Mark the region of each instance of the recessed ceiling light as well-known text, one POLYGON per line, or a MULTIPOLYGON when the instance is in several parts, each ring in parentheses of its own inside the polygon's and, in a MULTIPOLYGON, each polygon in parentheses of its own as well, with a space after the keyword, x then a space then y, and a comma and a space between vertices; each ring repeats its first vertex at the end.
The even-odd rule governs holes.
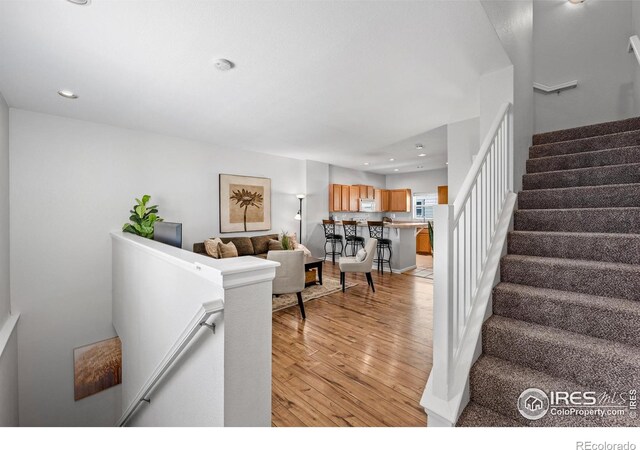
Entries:
POLYGON ((367 166, 369 165, 369 162, 365 162, 364 165, 367 166))
POLYGON ((422 157, 426 156, 426 154, 425 153, 421 153, 417 156, 422 157))
POLYGON ((396 171, 396 172, 400 170, 397 168, 395 168, 394 171, 396 171))
POLYGON ((448 165, 448 162, 444 163, 447 165, 448 165))
POLYGON ((225 59, 219 59, 214 62, 215 67, 219 70, 222 71, 227 71, 233 68, 234 64, 230 61, 225 59))
POLYGON ((68 99, 77 99, 78 97, 76 94, 69 90, 63 89, 64 90, 59 90, 58 93, 61 96, 68 99))
POLYGON ((389 161, 393 161, 396 159, 393 158, 389 158, 389 161))
POLYGON ((89 2, 89 0, 66 0, 69 2, 73 4, 80 5, 87 5, 89 2))
POLYGON ((416 144, 415 148, 419 150, 423 149, 423 145, 421 144, 416 144))

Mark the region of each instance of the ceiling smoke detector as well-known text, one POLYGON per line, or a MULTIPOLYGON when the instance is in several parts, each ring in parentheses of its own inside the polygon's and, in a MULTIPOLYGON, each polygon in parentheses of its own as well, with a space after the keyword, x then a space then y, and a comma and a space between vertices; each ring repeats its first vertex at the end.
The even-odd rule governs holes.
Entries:
POLYGON ((214 65, 218 70, 223 71, 227 71, 233 68, 234 64, 230 61, 225 59, 219 59, 214 62, 214 65))
POLYGON ((58 91, 58 94, 63 97, 69 99, 77 99, 78 97, 75 93, 69 90, 63 89, 58 91))
POLYGON ((66 0, 69 2, 76 5, 85 5, 89 4, 89 0, 66 0))
POLYGON ((579 4, 584 2, 586 0, 569 0, 570 3, 575 4, 579 4))
POLYGON ((422 150, 424 148, 422 144, 416 144, 416 146, 415 146, 417 150, 422 150))

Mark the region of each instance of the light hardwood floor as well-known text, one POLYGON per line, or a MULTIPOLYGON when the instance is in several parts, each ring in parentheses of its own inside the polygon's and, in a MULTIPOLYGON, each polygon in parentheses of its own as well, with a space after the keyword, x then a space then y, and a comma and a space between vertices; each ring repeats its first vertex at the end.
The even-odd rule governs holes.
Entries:
MULTIPOLYGON (((369 289, 364 274, 348 274, 348 281, 356 281, 358 286, 305 303, 307 320, 301 321, 298 306, 273 313, 273 330, 272 425, 280 426, 426 426, 426 416, 419 403, 431 366, 432 354, 431 342, 432 324, 432 283, 428 280, 410 275, 388 274, 380 275, 374 270, 375 294, 369 289)), ((340 278, 337 267, 328 262, 324 266, 324 277, 340 278)))

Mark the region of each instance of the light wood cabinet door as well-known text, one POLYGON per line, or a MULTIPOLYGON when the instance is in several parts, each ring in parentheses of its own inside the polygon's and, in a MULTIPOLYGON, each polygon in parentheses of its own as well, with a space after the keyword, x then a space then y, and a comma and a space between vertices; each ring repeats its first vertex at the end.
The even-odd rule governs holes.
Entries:
POLYGON ((390 207, 390 211, 395 212, 411 212, 411 189, 396 189, 391 191, 390 207))
POLYGON ((386 212, 390 211, 390 191, 388 190, 382 190, 381 193, 381 212, 386 212))
POLYGON ((428 230, 425 229, 420 231, 416 237, 416 252, 420 254, 431 254, 432 250, 428 230))
POLYGON ((438 186, 438 204, 447 204, 449 203, 448 198, 448 186, 444 185, 446 186, 438 186))
POLYGON ((368 198, 367 195, 367 186, 363 185, 358 185, 359 191, 359 198, 368 198))
POLYGON ((346 185, 342 185, 341 188, 341 207, 340 211, 349 211, 350 199, 350 187, 346 185))
POLYGON ((341 211, 342 206, 342 186, 337 184, 329 184, 329 208, 330 212, 337 212, 341 211))
POLYGON ((349 186, 350 194, 350 198, 348 211, 357 212, 359 209, 359 199, 360 191, 359 186, 349 186))
POLYGON ((373 186, 366 186, 367 190, 367 194, 366 197, 368 199, 374 199, 375 194, 375 190, 373 186))
POLYGON ((382 210, 382 189, 374 189, 374 193, 373 197, 375 201, 375 211, 377 212, 381 212, 382 210))

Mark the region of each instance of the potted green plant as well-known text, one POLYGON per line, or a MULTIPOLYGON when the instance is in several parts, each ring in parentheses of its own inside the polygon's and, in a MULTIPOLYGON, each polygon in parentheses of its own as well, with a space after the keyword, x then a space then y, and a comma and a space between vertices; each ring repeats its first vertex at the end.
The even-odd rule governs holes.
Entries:
POLYGON ((148 195, 144 195, 141 200, 137 198, 135 199, 137 203, 130 212, 131 216, 129 217, 130 223, 125 223, 122 228, 122 231, 132 233, 147 238, 152 239, 154 234, 154 224, 158 221, 164 221, 161 217, 157 215, 158 211, 158 205, 148 206, 147 205, 151 197, 148 195))

